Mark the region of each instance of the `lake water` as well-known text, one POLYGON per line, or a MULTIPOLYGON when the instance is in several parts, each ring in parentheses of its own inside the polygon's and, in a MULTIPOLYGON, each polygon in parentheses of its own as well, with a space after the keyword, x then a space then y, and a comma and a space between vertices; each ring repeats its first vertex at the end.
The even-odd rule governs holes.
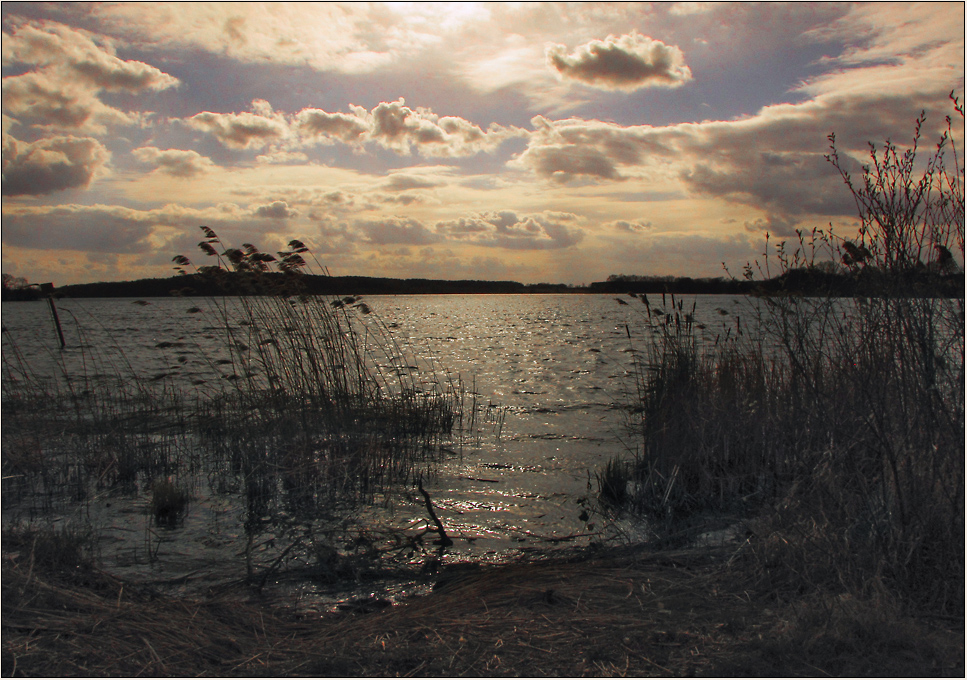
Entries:
MULTIPOLYGON (((603 538, 581 516, 595 472, 614 456, 630 458, 636 444, 626 431, 627 407, 633 387, 634 355, 647 344, 643 304, 628 297, 624 306, 612 296, 586 295, 370 296, 364 299, 389 328, 405 352, 432 359, 471 388, 479 408, 478 435, 451 448, 458 454, 447 457, 426 487, 454 544, 447 552, 447 559, 502 559, 525 551, 586 544, 603 538)), ((185 390, 204 390, 215 377, 200 355, 211 341, 211 319, 186 310, 200 302, 190 297, 136 301, 129 299, 61 300, 57 302, 68 348, 61 352, 46 302, 3 304, 4 361, 10 361, 13 339, 26 364, 39 373, 54 370, 59 361, 77 371, 95 352, 119 352, 140 376, 172 375, 185 390)), ((62 512, 61 520, 81 515, 102 534, 99 549, 103 567, 120 575, 170 584, 187 590, 244 576, 244 562, 238 557, 243 540, 238 499, 214 493, 203 484, 196 485, 189 513, 181 527, 163 533, 150 526, 144 494, 103 494, 62 512)), ((735 317, 749 313, 749 300, 724 296, 682 296, 686 312, 695 304, 695 321, 710 339, 735 327, 735 317)), ((418 503, 399 503, 380 518, 404 529, 428 520, 418 503)), ((38 518, 36 508, 14 507, 4 502, 4 522, 38 518)), ((311 600, 319 585, 287 583, 287 593, 311 600)), ((662 297, 651 296, 652 307, 662 307, 662 297)))

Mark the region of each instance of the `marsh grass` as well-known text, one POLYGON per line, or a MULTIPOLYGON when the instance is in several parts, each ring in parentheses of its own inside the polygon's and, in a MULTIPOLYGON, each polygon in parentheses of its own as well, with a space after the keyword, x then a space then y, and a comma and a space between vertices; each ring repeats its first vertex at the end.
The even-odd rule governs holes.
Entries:
MULTIPOLYGON (((98 325, 102 320, 70 318, 69 336, 77 340, 64 352, 51 351, 46 371, 28 362, 5 327, 3 361, 3 507, 29 519, 78 509, 105 494, 142 494, 148 516, 161 526, 179 526, 191 487, 206 478, 214 494, 237 494, 243 498, 249 575, 264 582, 269 573, 311 561, 316 541, 340 546, 357 533, 360 513, 372 504, 387 504, 421 474, 430 474, 443 444, 462 425, 463 387, 430 361, 406 356, 382 321, 355 295, 335 299, 304 294, 302 280, 309 249, 296 240, 276 258, 246 243, 241 250, 226 246, 205 226, 201 250, 216 261, 196 271, 220 285, 225 295, 200 298, 185 313, 204 316, 205 348, 191 337, 156 344, 165 353, 174 348, 172 369, 151 376, 140 373, 121 349, 85 340, 84 323, 98 325), (217 379, 186 381, 191 366, 179 347, 191 347, 217 379)), ((175 257, 179 269, 192 266, 186 257, 175 257)))
MULTIPOLYGON (((757 515, 747 545, 752 567, 781 593, 823 588, 865 598, 886 591, 908 603, 948 614, 964 613, 964 297, 939 297, 929 281, 956 273, 964 255, 963 168, 952 138, 952 123, 926 163, 916 160, 922 117, 911 145, 904 153, 888 142, 881 151, 871 146, 871 160, 858 183, 845 171, 833 145, 828 158, 856 198, 862 224, 856 242, 837 238, 830 230, 801 234, 795 247, 782 243, 745 273, 750 280, 789 272, 837 269, 865 282, 866 297, 840 298, 834 292, 806 297, 792 290, 758 298, 751 314, 713 342, 704 341, 692 326, 693 312, 672 298, 669 314, 641 295, 648 344, 639 361, 634 425, 639 437, 630 507, 649 516, 658 534, 672 533, 702 513, 757 515)), ((953 101, 962 120, 964 108, 953 101)))
MULTIPOLYGON (((224 371, 226 386, 198 417, 199 432, 213 462, 209 478, 214 488, 238 488, 246 497, 249 570, 278 570, 290 561, 310 561, 326 544, 343 543, 352 532, 346 523, 368 504, 389 500, 389 495, 431 471, 442 444, 462 422, 463 387, 432 362, 406 356, 387 327, 357 295, 332 298, 304 294, 301 276, 310 271, 308 247, 292 240, 289 250, 271 256, 246 243, 241 250, 225 246, 213 231, 204 226, 200 249, 217 263, 196 270, 219 285, 231 297, 206 299, 205 306, 190 311, 206 315, 223 336, 221 346, 228 358, 211 358, 212 366, 224 371), (254 547, 267 545, 262 536, 282 547, 256 565, 254 547)), ((174 258, 180 268, 191 265, 185 257, 174 258)))

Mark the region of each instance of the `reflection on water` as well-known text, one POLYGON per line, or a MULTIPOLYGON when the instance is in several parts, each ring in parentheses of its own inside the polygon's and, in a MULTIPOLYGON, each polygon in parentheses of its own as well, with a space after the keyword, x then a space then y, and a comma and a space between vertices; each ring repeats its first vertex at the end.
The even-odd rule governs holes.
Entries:
MULTIPOLYGON (((497 559, 509 553, 588 543, 594 533, 580 517, 593 473, 614 455, 627 455, 634 443, 624 434, 624 407, 629 401, 635 352, 645 344, 640 304, 620 305, 610 296, 575 295, 371 296, 366 301, 390 329, 405 354, 422 356, 461 380, 477 406, 477 436, 455 445, 425 486, 454 544, 447 559, 497 559)), ((187 313, 197 299, 173 298, 134 302, 128 299, 58 301, 68 347, 61 352, 44 302, 4 304, 4 362, 10 361, 12 337, 27 366, 39 374, 58 371, 61 364, 81 374, 123 372, 127 366, 148 379, 166 376, 185 390, 204 395, 225 379, 228 359, 214 343, 219 334, 205 315, 187 313)), ((155 528, 146 512, 146 490, 107 491, 55 510, 64 519, 80 515, 103 533, 98 549, 106 570, 182 590, 244 578, 244 502, 236 495, 213 490, 203 474, 193 480, 191 507, 182 525, 174 529, 155 528)), ((696 322, 710 339, 726 332, 749 307, 747 299, 686 297, 686 306, 696 301, 696 322)), ((418 498, 400 499, 390 507, 369 510, 378 520, 403 529, 428 522, 418 498)), ((4 502, 3 523, 37 518, 44 505, 34 498, 15 507, 4 502)), ((322 593, 328 586, 302 581, 292 587, 305 596, 322 593)), ((422 380, 416 362, 405 366, 383 366, 383 371, 405 371, 422 380)))

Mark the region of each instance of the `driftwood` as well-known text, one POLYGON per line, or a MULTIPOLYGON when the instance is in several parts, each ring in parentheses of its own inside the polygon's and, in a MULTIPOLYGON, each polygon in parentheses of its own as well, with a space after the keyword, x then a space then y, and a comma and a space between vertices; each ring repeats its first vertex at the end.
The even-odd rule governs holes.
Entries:
POLYGON ((418 489, 424 498, 426 507, 429 514, 436 526, 436 530, 440 538, 434 542, 442 547, 453 546, 453 541, 448 536, 442 523, 438 517, 433 507, 431 499, 429 495, 424 488, 422 484, 422 476, 418 480, 418 489))

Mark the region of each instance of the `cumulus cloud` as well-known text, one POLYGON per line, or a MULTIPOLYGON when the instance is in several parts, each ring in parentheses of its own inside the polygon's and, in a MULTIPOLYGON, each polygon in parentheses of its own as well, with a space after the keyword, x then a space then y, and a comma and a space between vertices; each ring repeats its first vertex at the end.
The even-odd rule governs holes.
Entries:
POLYGON ((253 210, 254 215, 261 218, 266 218, 279 220, 292 218, 298 216, 298 212, 289 207, 288 202, 277 200, 268 204, 256 206, 253 210))
POLYGON ((3 63, 5 67, 16 65, 34 67, 28 72, 3 78, 3 107, 5 111, 23 121, 42 127, 103 133, 106 125, 132 125, 141 121, 141 116, 106 105, 99 98, 100 92, 117 92, 131 94, 162 90, 178 85, 177 79, 146 63, 118 58, 110 42, 79 30, 51 22, 23 25, 11 33, 3 33, 3 63))
POLYGON ((3 167, 2 193, 7 196, 28 195, 44 195, 65 189, 86 188, 95 176, 102 172, 110 159, 110 153, 101 143, 92 138, 81 138, 69 136, 58 136, 26 143, 5 134, 3 138, 3 167))
POLYGON ((340 141, 349 144, 361 142, 363 137, 371 128, 366 118, 366 111, 360 107, 351 107, 354 112, 348 114, 339 112, 331 113, 315 108, 306 108, 295 115, 295 127, 304 137, 312 139, 320 139, 326 142, 340 141))
POLYGON ((225 113, 201 112, 184 121, 190 127, 211 134, 227 147, 239 150, 254 148, 262 148, 269 144, 283 140, 288 135, 289 127, 283 116, 274 112, 265 100, 255 100, 252 104, 253 112, 225 113))
POLYGON ((562 77, 601 89, 632 91, 647 87, 679 87, 692 79, 691 71, 686 64, 682 50, 633 31, 629 34, 620 36, 609 35, 605 40, 594 40, 578 47, 569 54, 566 45, 556 44, 546 47, 545 57, 547 65, 562 77))
POLYGON ((425 108, 411 108, 405 105, 405 100, 401 98, 392 102, 382 102, 369 111, 359 106, 350 106, 351 113, 330 113, 317 109, 304 109, 295 115, 294 127, 305 139, 361 145, 366 142, 372 142, 401 154, 417 153, 429 157, 463 157, 483 152, 491 152, 508 139, 527 134, 519 128, 491 124, 486 130, 462 118, 453 116, 440 116, 425 108))
POLYGON ((424 156, 437 157, 454 157, 467 156, 486 151, 492 151, 506 140, 524 134, 521 129, 491 124, 486 131, 462 118, 450 116, 440 117, 428 109, 419 107, 415 109, 406 106, 404 98, 391 102, 382 102, 366 115, 369 126, 367 138, 386 148, 402 153, 411 153, 415 150, 424 156))
POLYGON ((571 213, 545 211, 541 213, 519 215, 513 211, 482 212, 468 217, 436 223, 436 231, 450 240, 461 241, 485 246, 519 250, 543 250, 567 248, 580 242, 584 236, 580 228, 581 218, 571 213))
POLYGON ((140 162, 155 166, 159 172, 178 178, 192 178, 203 174, 215 167, 213 162, 208 158, 192 150, 168 149, 164 150, 151 146, 134 149, 131 154, 140 162))
MULTIPOLYGON (((271 144, 302 145, 343 143, 361 150, 366 143, 373 143, 400 154, 416 153, 428 157, 464 157, 483 152, 492 152, 508 139, 527 135, 526 131, 519 128, 491 124, 486 130, 460 117, 440 116, 425 108, 409 108, 401 98, 392 102, 382 102, 371 110, 350 104, 350 113, 338 112, 331 113, 317 108, 306 108, 288 116, 272 110, 268 103, 260 100, 253 101, 253 112, 233 113, 203 112, 183 121, 191 127, 211 134, 228 147, 236 149, 261 148, 271 144)), ((286 153, 287 149, 277 149, 273 151, 286 153)))
POLYGON ((397 244, 420 245, 430 244, 439 241, 439 237, 431 231, 420 221, 412 218, 394 217, 389 217, 384 219, 374 220, 356 220, 355 226, 369 243, 377 245, 397 244))
POLYGON ((138 93, 148 90, 162 90, 176 85, 178 80, 156 68, 140 61, 124 60, 117 57, 110 43, 102 39, 99 45, 89 33, 52 22, 24 25, 10 34, 4 33, 2 53, 4 66, 21 64, 55 69, 59 73, 75 81, 79 80, 94 88, 108 91, 138 93))

